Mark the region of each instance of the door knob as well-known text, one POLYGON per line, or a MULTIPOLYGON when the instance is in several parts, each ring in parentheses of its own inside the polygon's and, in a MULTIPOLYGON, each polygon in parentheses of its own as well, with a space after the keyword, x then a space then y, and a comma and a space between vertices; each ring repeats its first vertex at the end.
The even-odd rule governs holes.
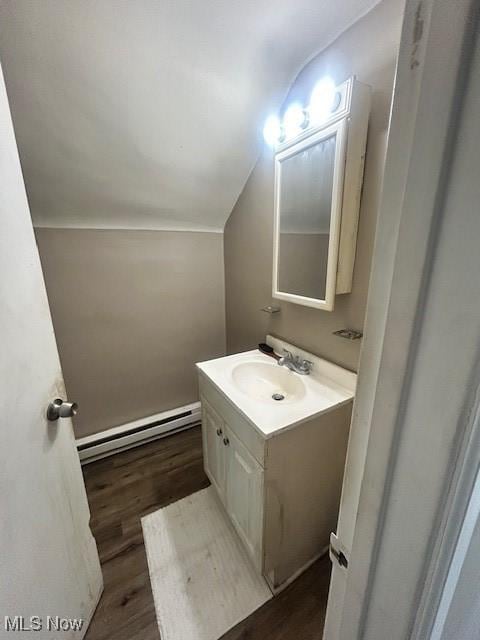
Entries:
POLYGON ((48 405, 47 412, 47 419, 50 421, 55 421, 61 418, 71 417, 77 414, 78 408, 78 404, 74 402, 68 402, 58 398, 52 402, 48 405))

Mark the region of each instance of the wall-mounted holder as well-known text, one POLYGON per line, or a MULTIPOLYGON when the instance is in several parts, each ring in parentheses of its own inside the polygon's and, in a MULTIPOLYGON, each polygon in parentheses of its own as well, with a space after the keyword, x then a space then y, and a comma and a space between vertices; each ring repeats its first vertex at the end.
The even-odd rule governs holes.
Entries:
POLYGON ((282 309, 278 306, 269 305, 261 309, 263 311, 270 314, 275 314, 280 312, 281 310, 282 309))
POLYGON ((363 334, 361 331, 354 330, 352 329, 342 329, 340 330, 334 331, 333 334, 334 335, 350 340, 357 340, 362 338, 363 334))

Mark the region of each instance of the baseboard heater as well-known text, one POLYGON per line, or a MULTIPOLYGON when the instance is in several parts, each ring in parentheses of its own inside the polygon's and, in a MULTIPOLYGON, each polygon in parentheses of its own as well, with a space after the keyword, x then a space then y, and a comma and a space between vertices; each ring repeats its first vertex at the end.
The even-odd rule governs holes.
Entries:
POLYGON ((91 435, 75 440, 82 465, 165 436, 196 426, 201 422, 200 401, 191 404, 131 422, 91 435))

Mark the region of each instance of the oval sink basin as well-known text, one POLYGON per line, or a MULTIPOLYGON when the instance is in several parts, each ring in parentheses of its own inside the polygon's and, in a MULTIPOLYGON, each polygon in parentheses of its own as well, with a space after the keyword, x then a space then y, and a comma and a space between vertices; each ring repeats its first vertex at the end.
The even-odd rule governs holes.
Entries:
POLYGON ((305 394, 305 385, 298 375, 279 365, 260 362, 244 362, 235 366, 232 371, 232 379, 237 388, 250 397, 257 400, 266 401, 276 404, 290 403, 301 400, 305 394))

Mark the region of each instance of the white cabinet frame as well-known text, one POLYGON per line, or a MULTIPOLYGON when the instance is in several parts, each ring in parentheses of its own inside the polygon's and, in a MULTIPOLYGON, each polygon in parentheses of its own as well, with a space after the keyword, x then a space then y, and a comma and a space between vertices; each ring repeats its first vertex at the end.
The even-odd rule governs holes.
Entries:
POLYGON ((371 87, 360 82, 353 76, 337 87, 337 91, 341 98, 339 107, 326 122, 320 126, 302 131, 295 139, 284 142, 279 145, 275 158, 273 264, 272 293, 273 297, 285 301, 328 311, 332 311, 334 307, 335 295, 350 293, 352 289, 358 226, 365 160, 369 113, 371 105, 371 87), (333 185, 332 218, 329 247, 326 295, 324 300, 293 294, 278 290, 278 244, 280 196, 281 162, 302 149, 306 148, 327 137, 338 129, 338 134, 333 185))
POLYGON ((274 298, 280 299, 311 307, 329 311, 333 310, 336 291, 336 283, 342 207, 345 163, 347 128, 347 121, 343 119, 303 139, 275 155, 275 191, 274 214, 273 277, 272 294, 274 298), (324 300, 299 295, 281 291, 279 287, 279 267, 281 195, 282 163, 293 156, 323 141, 335 136, 335 155, 333 176, 330 225, 325 296, 324 300))

